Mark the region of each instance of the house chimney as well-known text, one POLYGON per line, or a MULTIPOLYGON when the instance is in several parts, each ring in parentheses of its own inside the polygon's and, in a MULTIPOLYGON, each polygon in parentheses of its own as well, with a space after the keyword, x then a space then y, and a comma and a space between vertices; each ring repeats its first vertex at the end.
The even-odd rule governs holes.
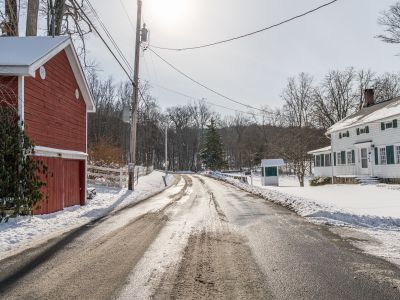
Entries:
POLYGON ((374 89, 365 89, 364 92, 364 103, 363 108, 368 107, 369 107, 375 104, 374 91, 374 89))

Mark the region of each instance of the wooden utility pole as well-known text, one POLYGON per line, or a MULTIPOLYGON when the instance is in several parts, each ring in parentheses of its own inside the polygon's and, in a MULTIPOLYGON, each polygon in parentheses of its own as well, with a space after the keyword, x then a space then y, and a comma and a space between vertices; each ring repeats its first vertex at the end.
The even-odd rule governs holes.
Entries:
POLYGON ((134 172, 136 161, 137 130, 138 114, 139 92, 139 60, 141 37, 141 20, 142 0, 137 0, 137 12, 136 35, 135 55, 134 72, 134 78, 132 98, 132 110, 131 121, 130 144, 130 161, 128 169, 129 176, 128 181, 128 190, 134 190, 134 172))

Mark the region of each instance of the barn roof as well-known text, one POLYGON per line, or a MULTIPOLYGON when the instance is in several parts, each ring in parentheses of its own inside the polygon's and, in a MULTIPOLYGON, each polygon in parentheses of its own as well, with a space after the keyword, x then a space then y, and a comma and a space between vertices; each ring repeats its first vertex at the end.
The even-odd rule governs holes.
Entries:
POLYGON ((35 71, 61 51, 65 50, 70 64, 89 112, 95 112, 94 102, 83 71, 71 39, 67 36, 48 37, 44 36, 39 37, 0 37, 0 47, 1 51, 0 60, 0 75, 9 76, 35 76, 35 71))

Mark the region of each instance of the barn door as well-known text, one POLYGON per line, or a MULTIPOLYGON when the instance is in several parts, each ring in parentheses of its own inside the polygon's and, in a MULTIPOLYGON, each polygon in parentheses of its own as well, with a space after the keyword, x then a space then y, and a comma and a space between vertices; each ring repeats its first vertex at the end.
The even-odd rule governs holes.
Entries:
POLYGON ((80 205, 81 192, 80 189, 80 160, 70 160, 66 159, 63 164, 64 172, 64 182, 63 186, 64 196, 64 207, 67 207, 76 205, 80 205))

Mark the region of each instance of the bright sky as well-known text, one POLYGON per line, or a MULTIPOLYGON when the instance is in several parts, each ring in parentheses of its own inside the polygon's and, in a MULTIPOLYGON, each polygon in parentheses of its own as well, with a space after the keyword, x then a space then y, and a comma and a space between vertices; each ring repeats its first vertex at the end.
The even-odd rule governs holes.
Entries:
MULTIPOLYGON (((369 69, 379 72, 398 72, 400 63, 400 57, 395 55, 400 52, 400 46, 386 44, 373 37, 384 30, 376 23, 380 12, 388 8, 396 0, 341 0, 336 3, 313 14, 271 30, 248 38, 208 48, 183 52, 157 51, 163 57, 192 77, 227 96, 257 107, 263 106, 278 107, 283 103, 280 96, 288 77, 303 72, 310 73, 317 82, 331 69, 343 69, 350 66, 369 69)), ((327 2, 327 0, 179 0, 143 0, 143 17, 150 31, 150 42, 155 45, 175 48, 196 45, 211 42, 249 32, 281 21, 327 2)), ((185 104, 188 99, 159 88, 158 84, 198 98, 205 98, 218 104, 241 110, 246 109, 217 96, 192 83, 171 69, 147 50, 141 58, 140 78, 149 80, 154 87, 152 92, 162 108, 174 105, 185 104)), ((122 7, 121 2, 125 5, 133 23, 136 23, 136 0, 114 0, 112 6, 108 0, 92 0, 93 5, 125 54, 133 64, 134 54, 134 31, 122 7)), ((100 64, 103 76, 111 75, 118 80, 126 80, 124 74, 98 39, 93 37, 88 44, 90 53, 100 64)), ((221 109, 215 109, 223 114, 232 112, 221 109)))

